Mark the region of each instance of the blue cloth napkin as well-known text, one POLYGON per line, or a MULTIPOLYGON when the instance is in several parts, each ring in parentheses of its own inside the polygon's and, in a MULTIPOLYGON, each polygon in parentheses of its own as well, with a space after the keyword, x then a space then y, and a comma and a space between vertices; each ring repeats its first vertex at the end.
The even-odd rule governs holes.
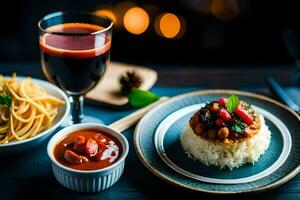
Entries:
POLYGON ((286 88, 285 89, 285 90, 287 94, 294 102, 300 106, 300 87, 288 87, 286 88))

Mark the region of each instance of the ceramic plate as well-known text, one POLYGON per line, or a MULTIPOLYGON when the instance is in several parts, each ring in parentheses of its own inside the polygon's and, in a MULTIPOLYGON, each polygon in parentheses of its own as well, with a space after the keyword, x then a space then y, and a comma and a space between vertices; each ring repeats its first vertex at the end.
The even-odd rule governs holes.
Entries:
POLYGON ((295 113, 279 103, 269 98, 259 95, 245 92, 225 90, 209 90, 190 93, 175 97, 153 109, 140 121, 135 130, 134 141, 136 151, 143 164, 153 173, 164 180, 175 185, 194 190, 215 193, 235 193, 266 190, 282 184, 297 174, 300 170, 300 136, 296 134, 300 129, 299 117, 295 113), (195 111, 199 110, 204 103, 209 101, 216 100, 223 96, 228 96, 231 94, 236 94, 242 99, 252 104, 257 112, 264 115, 266 123, 272 133, 270 145, 268 149, 254 165, 249 164, 232 170, 225 169, 221 169, 211 166, 207 167, 199 161, 195 161, 189 158, 183 151, 180 142, 180 136, 189 119, 195 111))
MULTIPOLYGON (((49 94, 64 101, 65 105, 60 106, 58 109, 58 113, 53 122, 51 126, 37 135, 31 138, 26 139, 21 141, 12 142, 5 144, 0 144, 0 155, 9 156, 14 154, 21 153, 37 146, 46 140, 66 119, 69 114, 70 110, 70 103, 67 96, 61 89, 54 85, 46 81, 33 78, 31 78, 32 82, 33 82, 43 87, 46 91, 49 94)), ((22 81, 27 77, 20 77, 20 76, 16 78, 18 81, 22 81)), ((4 77, 7 78, 12 78, 10 77, 4 77)))

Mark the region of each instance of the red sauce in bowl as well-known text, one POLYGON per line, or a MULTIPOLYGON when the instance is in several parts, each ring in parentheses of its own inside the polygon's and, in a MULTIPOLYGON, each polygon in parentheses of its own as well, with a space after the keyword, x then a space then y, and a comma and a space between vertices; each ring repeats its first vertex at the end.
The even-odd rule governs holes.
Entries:
POLYGON ((83 130, 72 133, 67 136, 57 144, 54 149, 54 156, 57 161, 61 164, 67 167, 78 170, 96 170, 104 168, 109 166, 113 164, 118 160, 122 153, 121 150, 121 145, 118 140, 107 134, 98 131, 92 130, 83 130))

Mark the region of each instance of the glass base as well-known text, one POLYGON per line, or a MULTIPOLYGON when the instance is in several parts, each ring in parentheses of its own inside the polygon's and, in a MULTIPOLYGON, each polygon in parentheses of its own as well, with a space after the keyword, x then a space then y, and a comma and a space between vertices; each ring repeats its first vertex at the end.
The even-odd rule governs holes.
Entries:
MULTIPOLYGON (((103 121, 102 121, 99 119, 95 117, 84 115, 83 121, 80 123, 91 123, 104 124, 103 121)), ((66 119, 61 125, 62 128, 63 126, 63 128, 68 126, 73 125, 73 122, 71 121, 72 117, 70 114, 66 119)))

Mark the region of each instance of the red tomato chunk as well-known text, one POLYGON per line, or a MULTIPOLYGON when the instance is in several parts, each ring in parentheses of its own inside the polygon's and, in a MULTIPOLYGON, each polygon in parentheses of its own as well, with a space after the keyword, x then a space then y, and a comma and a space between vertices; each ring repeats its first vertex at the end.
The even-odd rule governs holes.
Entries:
POLYGON ((225 122, 227 122, 231 120, 231 116, 229 112, 225 109, 221 109, 219 112, 220 118, 225 122))
POLYGON ((254 124, 253 123, 253 119, 246 111, 239 107, 235 110, 235 114, 239 117, 240 117, 242 121, 246 123, 248 125, 254 124))
POLYGON ((221 106, 225 106, 226 105, 228 100, 225 98, 223 97, 219 99, 219 105, 221 106))

